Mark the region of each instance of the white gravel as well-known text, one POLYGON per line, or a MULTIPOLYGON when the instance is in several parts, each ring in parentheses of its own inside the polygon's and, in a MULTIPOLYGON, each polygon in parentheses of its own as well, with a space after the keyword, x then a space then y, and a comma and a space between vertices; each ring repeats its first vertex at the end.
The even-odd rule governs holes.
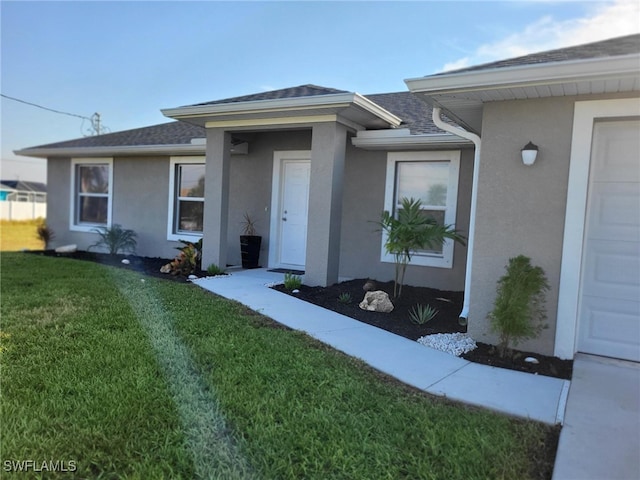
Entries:
POLYGON ((416 341, 425 346, 435 349, 458 356, 473 350, 477 347, 476 342, 466 334, 462 333, 454 333, 450 334, 434 334, 421 337, 416 341))

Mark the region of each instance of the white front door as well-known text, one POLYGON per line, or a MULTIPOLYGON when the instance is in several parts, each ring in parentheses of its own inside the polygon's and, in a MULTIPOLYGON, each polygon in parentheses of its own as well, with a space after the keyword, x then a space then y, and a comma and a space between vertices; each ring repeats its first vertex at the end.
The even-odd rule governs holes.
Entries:
POLYGON ((636 361, 640 361, 640 120, 598 122, 594 124, 587 209, 583 253, 579 309, 578 350, 588 353, 636 361))
POLYGON ((269 264, 273 267, 283 267, 304 270, 306 261, 306 254, 310 168, 310 152, 304 151, 288 151, 286 152, 276 152, 274 156, 274 174, 272 208, 272 226, 276 234, 275 241, 269 256, 275 260, 269 264))

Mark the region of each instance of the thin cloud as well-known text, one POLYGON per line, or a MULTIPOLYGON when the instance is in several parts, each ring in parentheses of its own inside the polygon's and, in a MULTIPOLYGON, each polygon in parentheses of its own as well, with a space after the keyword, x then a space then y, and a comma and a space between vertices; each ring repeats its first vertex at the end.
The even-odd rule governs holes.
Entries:
POLYGON ((508 36, 499 41, 479 46, 472 55, 445 64, 442 71, 448 71, 493 61, 525 55, 531 53, 587 43, 630 34, 640 33, 640 3, 636 0, 616 0, 615 2, 604 4, 595 4, 591 12, 585 17, 561 21, 556 20, 551 16, 545 16, 538 19, 519 32, 508 36))

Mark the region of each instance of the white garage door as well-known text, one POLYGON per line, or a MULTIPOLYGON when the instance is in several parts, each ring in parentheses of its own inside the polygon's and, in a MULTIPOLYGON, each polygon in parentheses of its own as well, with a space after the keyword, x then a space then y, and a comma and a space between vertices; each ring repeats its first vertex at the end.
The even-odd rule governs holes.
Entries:
POLYGON ((583 254, 578 347, 579 351, 640 362, 640 121, 608 121, 594 124, 588 203, 583 254))

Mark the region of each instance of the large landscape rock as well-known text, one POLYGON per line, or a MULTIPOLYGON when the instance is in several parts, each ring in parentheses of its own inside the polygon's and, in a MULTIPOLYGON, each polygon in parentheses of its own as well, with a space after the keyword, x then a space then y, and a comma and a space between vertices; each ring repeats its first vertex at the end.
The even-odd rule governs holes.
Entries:
POLYGON ((364 310, 371 311, 386 313, 393 312, 394 306, 386 292, 378 290, 378 291, 367 292, 363 300, 359 305, 360 308, 364 310))

